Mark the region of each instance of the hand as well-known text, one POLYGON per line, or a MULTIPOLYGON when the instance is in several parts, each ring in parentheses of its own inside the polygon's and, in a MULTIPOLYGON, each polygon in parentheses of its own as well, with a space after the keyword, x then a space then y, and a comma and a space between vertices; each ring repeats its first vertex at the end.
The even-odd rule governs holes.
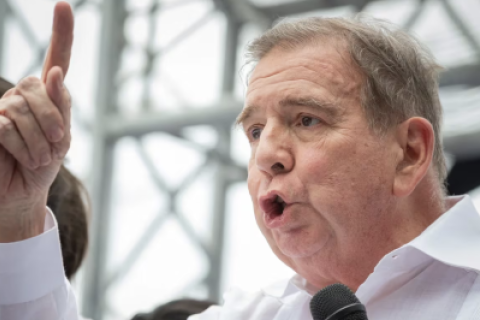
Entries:
POLYGON ((35 236, 43 232, 48 192, 50 186, 57 174, 70 145, 70 95, 62 83, 68 70, 73 39, 73 14, 68 3, 58 2, 55 8, 52 38, 43 69, 42 80, 32 77, 25 78, 17 86, 6 93, 0 101, 0 243, 19 241, 35 236))

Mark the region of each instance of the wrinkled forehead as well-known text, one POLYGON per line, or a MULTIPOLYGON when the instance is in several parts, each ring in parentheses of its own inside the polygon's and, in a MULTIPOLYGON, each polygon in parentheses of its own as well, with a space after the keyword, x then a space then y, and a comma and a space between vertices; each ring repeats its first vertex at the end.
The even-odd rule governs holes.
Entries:
POLYGON ((352 96, 359 97, 358 93, 362 83, 362 78, 359 69, 353 62, 344 46, 330 43, 314 43, 295 48, 286 48, 279 46, 275 47, 262 58, 253 69, 248 82, 247 99, 254 93, 256 94, 262 87, 280 80, 287 81, 303 80, 327 89, 334 95, 340 97, 352 96))

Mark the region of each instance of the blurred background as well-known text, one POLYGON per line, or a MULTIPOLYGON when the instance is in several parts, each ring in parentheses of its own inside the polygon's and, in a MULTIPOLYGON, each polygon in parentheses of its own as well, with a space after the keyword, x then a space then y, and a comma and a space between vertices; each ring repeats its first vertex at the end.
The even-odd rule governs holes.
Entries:
MULTIPOLYGON (((83 314, 96 320, 130 319, 134 314, 178 297, 190 297, 220 301, 222 292, 233 286, 250 290, 291 275, 291 271, 277 260, 257 229, 245 181, 249 146, 241 130, 233 126, 234 119, 241 110, 248 68, 244 66, 243 52, 247 43, 284 16, 343 16, 362 11, 398 24, 412 32, 431 48, 439 62, 446 68, 441 77, 441 99, 445 110, 444 137, 450 170, 449 191, 453 194, 470 193, 480 207, 480 123, 480 1, 475 0, 165 0, 70 0, 76 16, 75 37, 71 67, 66 82, 73 98, 73 141, 66 165, 85 182, 92 197, 91 242, 86 263, 74 283, 83 314)), ((50 35, 54 0, 0 0, 0 75, 14 82, 29 74, 39 75, 50 35)))

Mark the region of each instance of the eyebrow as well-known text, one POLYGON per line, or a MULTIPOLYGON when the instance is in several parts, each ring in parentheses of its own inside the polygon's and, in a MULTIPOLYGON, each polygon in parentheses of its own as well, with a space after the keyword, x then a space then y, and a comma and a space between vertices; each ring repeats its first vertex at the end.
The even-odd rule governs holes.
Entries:
MULTIPOLYGON (((312 98, 302 98, 304 97, 296 98, 288 97, 280 101, 280 106, 284 107, 299 106, 303 106, 313 108, 321 111, 325 113, 334 120, 338 118, 339 114, 339 110, 337 106, 329 102, 319 100, 312 98)), ((244 108, 237 118, 236 125, 240 125, 244 122, 256 112, 261 108, 255 105, 249 105, 244 108)))
POLYGON ((238 126, 242 125, 249 117, 259 109, 259 107, 255 105, 249 105, 243 109, 239 115, 236 120, 235 125, 238 126))

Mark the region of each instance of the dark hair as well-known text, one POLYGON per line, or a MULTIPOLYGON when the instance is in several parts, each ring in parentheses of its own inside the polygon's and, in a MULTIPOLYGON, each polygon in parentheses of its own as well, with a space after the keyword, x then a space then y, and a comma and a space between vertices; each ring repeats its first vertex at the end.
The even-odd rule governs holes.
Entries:
POLYGON ((188 317, 195 314, 199 314, 211 306, 215 304, 215 303, 208 301, 199 300, 191 299, 181 299, 172 301, 158 307, 150 313, 144 313, 138 314, 131 320, 187 320, 188 317))
POLYGON ((14 87, 14 85, 3 78, 0 77, 0 97, 1 97, 10 89, 14 87))
MULTIPOLYGON (((86 252, 88 241, 88 220, 87 216, 88 208, 88 198, 87 193, 82 183, 66 168, 62 165, 58 174, 49 189, 47 204, 54 214, 58 223, 65 273, 67 278, 71 279, 80 267, 86 252)), ((15 86, 13 84, 0 77, 0 98, 4 93, 15 86)))
POLYGON ((82 264, 88 245, 88 221, 87 214, 88 210, 87 193, 81 182, 67 169, 62 165, 59 172, 56 177, 49 190, 47 203, 48 207, 52 210, 57 220, 58 225, 65 272, 67 278, 71 279, 82 264))

